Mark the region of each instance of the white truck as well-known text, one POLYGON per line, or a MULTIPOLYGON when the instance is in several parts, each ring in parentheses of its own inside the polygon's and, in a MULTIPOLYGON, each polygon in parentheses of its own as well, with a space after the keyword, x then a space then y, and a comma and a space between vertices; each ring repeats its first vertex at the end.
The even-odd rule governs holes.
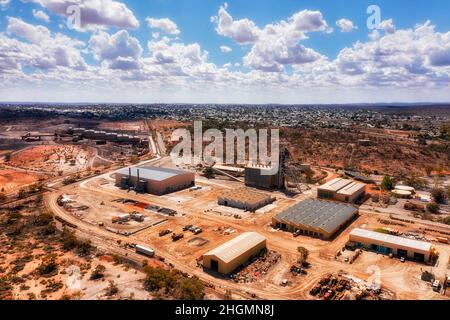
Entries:
POLYGON ((145 247, 140 245, 136 245, 135 248, 137 253, 151 257, 153 257, 155 255, 155 251, 153 249, 145 247))

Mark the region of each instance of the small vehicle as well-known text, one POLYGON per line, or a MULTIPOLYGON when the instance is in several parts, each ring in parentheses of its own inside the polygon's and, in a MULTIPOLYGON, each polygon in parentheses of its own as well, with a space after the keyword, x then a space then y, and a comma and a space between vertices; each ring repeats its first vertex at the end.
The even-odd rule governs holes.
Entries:
POLYGON ((173 232, 169 229, 166 230, 163 230, 159 232, 159 236, 162 237, 171 233, 173 232))
POLYGON ((184 238, 184 234, 180 233, 180 234, 173 233, 175 234, 172 234, 172 241, 174 241, 174 242, 179 240, 183 238, 184 238))
POLYGON ((182 230, 185 231, 187 231, 194 226, 190 225, 187 225, 185 226, 184 226, 182 230))
POLYGON ((202 234, 202 229, 198 227, 194 229, 193 233, 196 235, 200 234, 201 232, 202 234))
POLYGON ((435 280, 432 285, 433 291, 438 292, 440 291, 441 285, 439 280, 435 280))
POLYGON ((350 260, 349 257, 345 257, 344 261, 347 262, 351 261, 350 260))
POLYGON ((401 257, 400 260, 400 262, 405 263, 406 259, 405 261, 405 257, 401 257))
POLYGON ((294 237, 296 237, 300 236, 300 230, 296 230, 293 234, 294 237))

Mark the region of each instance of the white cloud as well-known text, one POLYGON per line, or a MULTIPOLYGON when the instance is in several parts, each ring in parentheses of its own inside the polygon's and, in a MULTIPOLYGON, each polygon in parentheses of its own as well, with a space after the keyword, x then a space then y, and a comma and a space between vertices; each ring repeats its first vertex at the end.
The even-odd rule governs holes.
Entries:
POLYGON ((341 32, 347 33, 351 32, 355 29, 357 29, 357 28, 352 21, 348 20, 349 19, 342 18, 336 22, 336 24, 341 30, 341 32))
POLYGON ((226 46, 221 46, 220 48, 221 52, 225 53, 229 53, 233 51, 232 50, 230 47, 226 46))
POLYGON ((32 13, 35 18, 43 21, 49 23, 50 21, 50 19, 48 15, 44 12, 40 10, 33 9, 32 13))
POLYGON ((245 66, 254 69, 269 72, 283 72, 285 65, 292 65, 309 63, 319 59, 323 56, 313 50, 304 46, 299 43, 300 41, 308 38, 307 33, 323 31, 330 32, 328 25, 319 11, 304 10, 296 13, 287 20, 267 25, 262 29, 258 28, 255 23, 248 19, 236 20, 227 12, 228 6, 226 4, 219 9, 218 15, 211 20, 216 24, 216 31, 221 35, 229 37, 239 44, 252 44, 251 51, 243 58, 245 66))
POLYGON ((95 29, 101 27, 114 27, 128 29, 134 29, 139 27, 139 22, 130 9, 124 4, 120 2, 112 0, 30 0, 39 4, 50 12, 59 16, 68 17, 67 9, 73 5, 77 6, 80 10, 81 29, 95 29))
MULTIPOLYGON (((7 32, 0 32, 0 94, 11 98, 12 92, 25 92, 26 84, 36 92, 41 89, 40 84, 48 85, 47 92, 61 93, 60 88, 69 88, 78 94, 77 87, 90 92, 95 99, 116 97, 123 100, 132 99, 152 99, 188 101, 207 101, 211 99, 241 102, 243 96, 248 102, 281 101, 288 102, 325 101, 331 97, 343 101, 379 99, 396 99, 402 95, 407 101, 430 96, 431 91, 439 99, 450 98, 450 32, 445 33, 437 32, 430 22, 406 30, 389 28, 394 22, 385 22, 385 32, 379 31, 373 32, 367 42, 359 42, 341 50, 336 59, 332 60, 303 45, 302 41, 308 38, 310 31, 327 32, 330 28, 317 12, 300 12, 287 19, 255 29, 258 35, 257 39, 245 49, 243 65, 252 70, 241 69, 241 63, 217 65, 209 61, 207 51, 198 43, 183 43, 175 37, 160 35, 147 43, 148 53, 144 53, 141 43, 125 30, 110 33, 98 29, 90 38, 89 45, 42 26, 29 24, 17 18, 8 18, 7 32), (91 53, 100 64, 87 65, 82 56, 91 53), (192 100, 179 99, 179 92, 185 92, 192 100), (296 21, 296 17, 302 17, 311 21, 296 21), (158 95, 166 89, 167 95, 158 95)), ((86 96, 72 93, 75 98, 86 96)))
POLYGON ((42 26, 37 26, 27 23, 20 19, 13 17, 8 17, 8 23, 7 32, 11 33, 21 37, 27 40, 32 43, 39 43, 44 41, 50 38, 51 33, 46 27, 42 26))
POLYGON ((72 39, 60 33, 52 34, 46 27, 29 24, 18 18, 9 17, 7 30, 10 35, 20 37, 28 42, 23 42, 18 40, 2 36, 0 44, 2 55, 8 58, 2 62, 8 62, 19 67, 26 66, 47 70, 60 67, 71 68, 75 70, 84 70, 88 67, 81 55, 80 50, 85 44, 80 41, 72 39))
POLYGON ((397 30, 389 29, 383 37, 374 37, 367 43, 357 43, 350 48, 346 48, 341 51, 333 64, 344 80, 356 84, 365 84, 373 86, 388 86, 405 87, 428 86, 438 85, 444 83, 450 83, 450 32, 444 33, 436 32, 429 21, 424 24, 418 25, 415 29, 397 30))
POLYGON ((139 60, 142 54, 143 50, 139 42, 136 38, 130 36, 126 30, 121 30, 114 34, 110 35, 104 31, 100 31, 93 35, 89 41, 89 45, 96 59, 101 61, 106 60, 111 68, 116 69, 125 69, 138 68, 139 64, 139 60))
POLYGON ((238 20, 234 20, 231 16, 227 11, 228 4, 226 3, 220 7, 217 17, 213 17, 212 20, 217 23, 216 30, 218 34, 228 37, 240 44, 250 44, 255 42, 258 38, 258 34, 260 30, 257 28, 253 21, 246 19, 238 20))
POLYGON ((380 23, 380 28, 384 30, 386 33, 391 34, 395 32, 395 26, 392 19, 387 19, 389 20, 385 20, 380 23))
POLYGON ((158 19, 147 17, 149 18, 146 18, 147 23, 150 28, 159 29, 163 31, 165 33, 171 35, 178 35, 180 34, 180 30, 179 30, 177 25, 174 22, 167 18, 158 19))

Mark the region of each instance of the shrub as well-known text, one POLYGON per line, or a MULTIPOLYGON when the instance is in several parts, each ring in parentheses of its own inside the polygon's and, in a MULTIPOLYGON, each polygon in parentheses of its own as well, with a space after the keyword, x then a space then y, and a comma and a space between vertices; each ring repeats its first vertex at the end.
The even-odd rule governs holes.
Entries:
POLYGON ((390 177, 388 176, 384 176, 381 183, 381 189, 387 191, 389 191, 393 189, 393 183, 390 177))
POLYGON ((435 214, 439 212, 439 208, 440 209, 438 204, 434 203, 430 203, 426 205, 427 209, 430 213, 431 213, 435 214))
POLYGON ((105 266, 101 265, 98 265, 93 271, 90 277, 91 280, 96 280, 100 279, 104 277, 104 273, 106 269, 105 266))
POLYGON ((201 281, 196 277, 191 277, 193 278, 188 278, 181 281, 180 290, 180 296, 178 297, 182 300, 203 300, 204 296, 204 285, 202 281, 201 281))
POLYGON ((116 295, 119 291, 118 287, 117 286, 114 282, 115 281, 109 281, 109 284, 107 288, 106 287, 106 291, 105 295, 108 296, 112 296, 116 295))
POLYGON ((439 188, 434 188, 431 193, 432 197, 437 204, 441 204, 445 202, 446 195, 444 190, 439 188))
POLYGON ((50 277, 56 275, 58 271, 58 265, 54 256, 50 256, 50 257, 45 258, 38 267, 37 269, 37 273, 42 276, 50 277))
POLYGON ((144 283, 147 290, 151 291, 155 291, 164 288, 168 291, 173 288, 176 282, 176 278, 170 271, 159 268, 147 267, 144 270, 146 274, 146 278, 144 283))
POLYGON ((300 263, 305 263, 309 255, 309 253, 308 249, 307 249, 303 247, 298 247, 297 250, 300 254, 300 263))

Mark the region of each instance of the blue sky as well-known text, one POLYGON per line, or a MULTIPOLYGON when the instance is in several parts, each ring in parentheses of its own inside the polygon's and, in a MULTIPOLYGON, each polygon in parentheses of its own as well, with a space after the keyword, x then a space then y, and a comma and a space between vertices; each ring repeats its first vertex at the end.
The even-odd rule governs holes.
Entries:
POLYGON ((30 101, 191 102, 278 103, 324 103, 400 101, 449 101, 450 67, 450 1, 398 0, 373 1, 355 0, 296 0, 232 0, 228 2, 212 0, 0 0, 0 48, 4 55, 0 58, 1 100, 30 101), (381 9, 380 24, 377 30, 369 30, 366 25, 368 6, 375 4, 381 9), (66 6, 78 5, 82 25, 72 30, 68 28, 66 6))

